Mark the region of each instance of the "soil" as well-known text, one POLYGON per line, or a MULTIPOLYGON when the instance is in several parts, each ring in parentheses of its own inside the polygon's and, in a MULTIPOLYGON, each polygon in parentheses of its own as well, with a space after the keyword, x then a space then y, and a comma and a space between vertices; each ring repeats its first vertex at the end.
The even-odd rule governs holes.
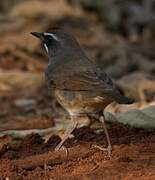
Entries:
POLYGON ((14 144, 4 146, 0 152, 0 179, 18 180, 19 179, 27 180, 36 179, 40 180, 47 179, 57 180, 64 179, 77 179, 90 180, 99 179, 111 180, 116 179, 131 180, 151 180, 155 179, 155 156, 154 152, 155 146, 155 131, 148 131, 128 127, 121 124, 108 123, 108 128, 113 148, 112 154, 110 158, 107 155, 107 153, 88 145, 97 144, 104 147, 106 146, 106 140, 103 131, 95 131, 87 127, 76 129, 73 133, 75 137, 68 140, 65 145, 68 149, 69 153, 64 159, 61 155, 64 150, 60 150, 59 152, 55 152, 53 150, 56 145, 61 139, 57 136, 52 136, 47 143, 44 143, 43 138, 36 134, 28 136, 21 141, 18 141, 14 144), (82 151, 82 147, 87 147, 83 153, 82 151), (54 156, 58 153, 58 156, 54 156))
MULTIPOLYGON (((96 144, 102 147, 106 147, 107 143, 103 130, 84 127, 74 130, 73 134, 74 136, 66 141, 63 148, 59 151, 53 150, 60 141, 60 137, 63 133, 59 129, 65 129, 69 124, 61 123, 57 120, 65 119, 67 114, 55 100, 51 90, 47 88, 46 82, 42 82, 42 76, 47 66, 48 60, 47 56, 39 40, 31 36, 30 32, 34 31, 43 32, 50 32, 53 27, 59 27, 72 33, 80 43, 85 50, 89 58, 97 62, 101 68, 117 82, 122 80, 122 86, 118 88, 126 95, 136 99, 140 103, 145 105, 155 101, 155 83, 154 79, 155 69, 155 24, 153 21, 155 18, 155 8, 150 8, 153 12, 147 11, 153 2, 147 4, 148 0, 138 1, 121 1, 116 3, 115 1, 88 1, 82 0, 78 1, 70 0, 27 1, 21 0, 12 5, 11 0, 6 3, 2 0, 0 2, 0 10, 7 11, 6 14, 0 13, 0 30, 1 34, 0 43, 0 180, 90 180, 155 180, 155 130, 142 129, 138 129, 117 123, 107 123, 107 126, 111 141, 112 147, 112 153, 110 158, 107 153, 96 148, 92 145, 96 144), (53 135, 45 144, 45 135, 34 134, 24 137, 16 137, 7 135, 1 136, 5 130, 24 130, 45 129, 50 127, 57 128, 57 135, 53 135), (129 75, 129 80, 123 81, 123 77, 129 75), (131 77, 132 73, 137 76, 131 77), (151 78, 147 78, 149 74, 151 78), (5 6, 10 6, 6 9, 5 6)), ((117 107, 113 107, 114 112, 125 112, 117 107)), ((134 108, 138 109, 141 106, 137 104, 134 108)))

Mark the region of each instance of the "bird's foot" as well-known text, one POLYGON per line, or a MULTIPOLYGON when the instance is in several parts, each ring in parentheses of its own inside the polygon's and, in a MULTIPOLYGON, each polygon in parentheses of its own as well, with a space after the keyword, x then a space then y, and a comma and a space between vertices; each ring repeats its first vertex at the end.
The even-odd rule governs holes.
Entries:
POLYGON ((110 144, 107 148, 100 147, 102 146, 94 145, 93 146, 93 147, 105 152, 106 151, 108 155, 109 159, 110 158, 112 153, 112 148, 110 144))
POLYGON ((68 150, 65 146, 61 146, 58 144, 55 149, 55 151, 60 151, 61 150, 65 151, 66 157, 67 159, 68 157, 68 150))

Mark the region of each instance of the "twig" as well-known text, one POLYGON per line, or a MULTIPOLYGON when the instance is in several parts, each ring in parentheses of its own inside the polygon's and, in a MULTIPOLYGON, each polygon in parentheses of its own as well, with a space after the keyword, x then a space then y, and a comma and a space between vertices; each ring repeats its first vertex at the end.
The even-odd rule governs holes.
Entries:
POLYGON ((52 128, 40 129, 36 129, 20 130, 1 130, 0 132, 0 136, 7 135, 9 135, 15 138, 23 138, 28 135, 31 134, 35 134, 37 133, 41 136, 43 136, 50 133, 51 134, 55 134, 59 131, 58 127, 50 127, 52 128))
POLYGON ((30 156, 20 160, 13 160, 13 165, 15 165, 17 167, 25 169, 33 169, 37 167, 42 167, 46 164, 47 165, 53 166, 57 164, 60 164, 67 160, 71 160, 79 158, 84 158, 88 156, 88 155, 93 153, 94 151, 94 149, 90 149, 90 144, 86 144, 88 145, 78 145, 74 147, 68 149, 68 155, 66 158, 66 152, 64 150, 54 151, 51 152, 38 155, 30 156))

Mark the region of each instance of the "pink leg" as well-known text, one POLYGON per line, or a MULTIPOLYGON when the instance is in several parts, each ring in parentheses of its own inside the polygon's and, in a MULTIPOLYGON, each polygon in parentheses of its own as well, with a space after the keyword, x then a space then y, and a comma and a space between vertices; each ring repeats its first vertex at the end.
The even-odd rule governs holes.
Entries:
POLYGON ((93 147, 95 147, 103 151, 107 151, 108 153, 109 158, 111 155, 112 148, 111 144, 110 139, 107 128, 106 129, 105 121, 104 112, 102 116, 101 115, 99 119, 102 123, 106 137, 108 145, 108 147, 106 148, 101 147, 96 145, 93 147))
POLYGON ((68 129, 65 135, 61 141, 56 147, 55 149, 56 151, 59 150, 60 150, 60 149, 63 145, 64 143, 69 137, 73 131, 77 126, 78 122, 77 121, 77 117, 73 116, 71 116, 71 120, 73 123, 73 124, 72 128, 68 129))

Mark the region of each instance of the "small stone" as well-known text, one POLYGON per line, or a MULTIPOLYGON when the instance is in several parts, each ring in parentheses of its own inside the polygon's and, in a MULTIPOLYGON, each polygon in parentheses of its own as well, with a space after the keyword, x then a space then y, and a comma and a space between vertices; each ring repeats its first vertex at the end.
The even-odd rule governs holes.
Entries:
POLYGON ((15 101, 15 105, 20 108, 21 108, 26 111, 28 111, 33 110, 35 105, 36 105, 36 101, 33 99, 18 99, 15 101))

